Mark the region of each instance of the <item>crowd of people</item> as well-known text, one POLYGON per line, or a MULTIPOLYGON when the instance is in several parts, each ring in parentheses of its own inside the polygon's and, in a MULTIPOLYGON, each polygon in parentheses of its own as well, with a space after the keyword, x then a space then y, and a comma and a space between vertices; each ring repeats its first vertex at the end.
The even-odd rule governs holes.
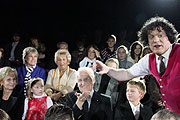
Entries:
POLYGON ((167 113, 172 116, 166 116, 175 120, 180 119, 180 88, 179 71, 178 73, 180 59, 179 55, 180 47, 178 40, 179 35, 175 28, 169 21, 162 17, 156 17, 149 18, 138 33, 138 40, 134 42, 130 45, 124 41, 116 46, 116 35, 109 35, 106 40, 107 46, 100 50, 95 44, 91 44, 86 47, 84 43, 80 41, 77 44, 78 49, 71 52, 69 50, 68 42, 63 41, 57 42, 57 50, 52 57, 47 56, 46 51, 49 48, 36 37, 31 37, 28 44, 22 42, 20 34, 16 33, 12 36, 13 42, 8 44, 3 48, 0 48, 0 111, 0 118, 4 116, 8 119, 15 120, 51 120, 49 119, 76 120, 158 120, 167 113))

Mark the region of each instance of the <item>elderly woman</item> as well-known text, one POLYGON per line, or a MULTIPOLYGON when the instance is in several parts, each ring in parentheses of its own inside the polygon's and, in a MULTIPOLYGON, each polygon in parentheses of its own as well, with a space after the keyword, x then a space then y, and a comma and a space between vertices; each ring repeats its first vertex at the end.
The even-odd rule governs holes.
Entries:
POLYGON ((27 84, 30 79, 35 77, 39 77, 43 79, 45 82, 46 78, 46 74, 45 69, 42 68, 37 65, 38 55, 39 55, 36 49, 32 47, 28 47, 23 50, 23 64, 25 64, 21 67, 17 68, 18 76, 18 84, 16 88, 17 90, 18 91, 26 96, 27 84))
POLYGON ((76 70, 70 68, 69 65, 71 61, 71 56, 68 50, 63 49, 59 49, 55 54, 55 63, 56 63, 58 67, 55 69, 51 69, 48 74, 47 81, 45 87, 45 91, 47 94, 47 95, 51 97, 53 101, 57 102, 59 98, 61 98, 66 94, 69 92, 72 92, 76 84, 77 80, 76 70))
POLYGON ((0 89, 0 109, 2 109, 10 116, 12 120, 21 120, 22 114, 23 114, 24 106, 24 96, 19 93, 16 91, 14 89, 18 82, 18 77, 16 69, 14 69, 10 67, 4 67, 0 69, 0 89))

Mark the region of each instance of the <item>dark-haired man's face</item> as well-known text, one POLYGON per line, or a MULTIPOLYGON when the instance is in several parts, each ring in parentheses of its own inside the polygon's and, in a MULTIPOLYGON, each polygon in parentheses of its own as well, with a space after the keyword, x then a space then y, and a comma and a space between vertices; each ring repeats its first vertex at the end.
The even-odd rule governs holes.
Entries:
POLYGON ((20 41, 20 36, 13 36, 13 41, 16 42, 20 41))
POLYGON ((154 53, 160 56, 161 55, 165 53, 169 48, 171 44, 167 36, 165 31, 160 27, 161 28, 157 28, 152 31, 150 31, 150 33, 148 35, 148 40, 150 48, 154 53))

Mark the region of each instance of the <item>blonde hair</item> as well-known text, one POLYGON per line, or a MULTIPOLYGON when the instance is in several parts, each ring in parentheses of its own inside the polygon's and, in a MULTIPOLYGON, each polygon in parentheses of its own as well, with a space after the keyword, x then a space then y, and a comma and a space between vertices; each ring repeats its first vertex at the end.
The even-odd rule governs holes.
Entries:
POLYGON ((68 50, 64 49, 60 49, 56 51, 54 60, 56 64, 57 60, 57 56, 60 55, 66 55, 67 59, 70 64, 71 60, 71 55, 68 50))
POLYGON ((106 60, 105 64, 107 65, 108 63, 112 62, 116 64, 118 69, 119 65, 119 61, 115 58, 108 58, 110 59, 106 60))
POLYGON ((137 86, 137 87, 139 91, 140 92, 144 92, 144 95, 146 93, 146 89, 145 80, 143 79, 144 80, 140 80, 139 78, 135 78, 131 80, 127 83, 127 87, 128 85, 132 85, 137 86))
POLYGON ((23 51, 22 57, 23 63, 23 64, 27 64, 27 60, 26 62, 27 57, 30 53, 34 53, 38 56, 37 57, 39 56, 37 49, 36 51, 36 48, 32 47, 26 47, 23 51))
POLYGON ((10 116, 4 111, 5 110, 0 109, 0 120, 11 120, 10 116))
MULTIPOLYGON (((9 72, 10 73, 14 75, 16 80, 16 84, 18 84, 18 75, 16 69, 9 67, 4 67, 0 69, 0 84, 4 79, 4 78, 8 76, 9 72)), ((0 86, 0 89, 2 89, 2 86, 0 86)))
POLYGON ((38 82, 41 81, 43 86, 44 86, 44 80, 42 78, 36 77, 38 78, 31 78, 28 82, 27 95, 27 96, 30 101, 33 97, 33 93, 31 91, 32 87, 38 82))

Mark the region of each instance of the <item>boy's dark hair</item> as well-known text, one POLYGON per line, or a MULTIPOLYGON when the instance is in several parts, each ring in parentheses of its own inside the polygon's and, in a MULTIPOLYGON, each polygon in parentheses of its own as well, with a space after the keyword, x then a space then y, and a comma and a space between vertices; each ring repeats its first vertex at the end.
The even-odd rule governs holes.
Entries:
POLYGON ((107 41, 110 39, 113 39, 116 43, 116 36, 112 34, 108 36, 107 41))
POLYGON ((157 28, 159 29, 161 26, 162 28, 165 32, 170 42, 170 43, 174 43, 176 41, 178 33, 175 28, 174 25, 169 22, 169 21, 162 17, 156 16, 158 17, 153 17, 146 21, 145 23, 138 33, 139 41, 140 41, 145 45, 149 44, 148 43, 148 35, 149 33, 157 28))
POLYGON ((74 120, 73 113, 72 109, 69 107, 65 105, 61 104, 55 104, 49 108, 46 112, 45 115, 45 119, 43 120, 74 120))

